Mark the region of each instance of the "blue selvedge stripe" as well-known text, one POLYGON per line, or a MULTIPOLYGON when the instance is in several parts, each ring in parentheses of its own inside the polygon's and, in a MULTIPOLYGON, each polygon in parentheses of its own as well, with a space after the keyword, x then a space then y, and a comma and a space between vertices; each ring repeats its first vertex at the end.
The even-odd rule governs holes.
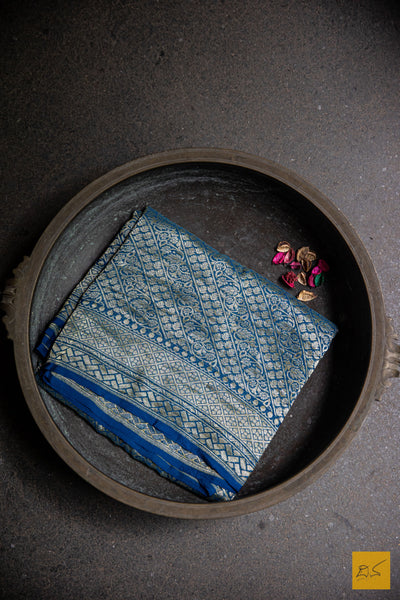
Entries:
POLYGON ((46 358, 47 355, 51 347, 65 323, 65 319, 62 319, 58 317, 55 317, 43 334, 39 344, 37 345, 35 349, 41 357, 46 358))
POLYGON ((118 445, 126 445, 134 452, 142 453, 144 459, 148 459, 160 470, 170 475, 171 479, 175 480, 204 496, 214 495, 216 485, 225 489, 232 494, 236 493, 223 479, 216 476, 208 475, 189 467, 177 459, 173 459, 169 454, 164 452, 157 447, 146 441, 111 417, 103 412, 88 398, 72 387, 66 382, 61 381, 52 375, 52 387, 45 383, 44 387, 51 393, 55 393, 54 384, 57 389, 56 396, 64 403, 74 409, 90 423, 95 426, 98 432, 107 436, 111 439, 115 437, 121 441, 118 445), (104 431, 99 430, 98 425, 103 427, 104 431), (187 472, 181 471, 182 467, 187 472), (135 440, 134 446, 131 441, 135 440), (174 462, 179 469, 175 467, 174 462))
MULTIPOLYGON (((143 408, 132 402, 125 399, 99 383, 63 365, 48 361, 42 368, 43 375, 47 371, 57 373, 72 380, 83 387, 102 397, 115 403, 128 412, 131 412, 157 428, 160 431, 187 450, 195 454, 220 474, 236 490, 243 485, 243 479, 238 480, 240 476, 234 474, 204 449, 168 424, 154 416, 143 408)), ((253 469, 258 459, 255 458, 254 463, 250 463, 253 469)), ((162 391, 157 392, 157 394, 163 396, 162 391)))
MULTIPOLYGON (((140 408, 122 399, 110 391, 62 366, 51 363, 46 363, 39 374, 42 379, 50 388, 59 391, 62 387, 70 400, 90 403, 93 407, 96 414, 100 419, 104 417, 104 413, 97 408, 90 400, 76 390, 69 387, 57 378, 57 374, 70 379, 76 383, 107 400, 115 403, 119 406, 143 419, 164 434, 187 450, 195 454, 216 471, 223 479, 225 488, 236 493, 242 486, 245 481, 238 481, 216 460, 192 442, 161 421, 156 419, 140 408)), ((155 451, 167 457, 180 468, 184 468, 187 472, 198 478, 197 471, 173 458, 161 449, 156 447, 155 451)), ((122 425, 112 421, 118 428, 122 427, 128 439, 120 435, 121 439, 128 442, 129 436, 136 435, 122 425)), ((145 442, 149 456, 153 461, 154 447, 150 443, 145 442)), ((222 481, 216 478, 218 485, 222 486, 222 481)), ((210 480, 213 476, 204 476, 210 480)), ((144 441, 139 438, 142 446, 144 441)))
MULTIPOLYGON (((64 395, 48 385, 40 379, 38 384, 64 404, 72 409, 94 427, 97 432, 107 437, 130 454, 137 460, 156 470, 160 474, 174 482, 182 485, 186 488, 204 497, 211 498, 216 494, 216 488, 223 488, 228 492, 235 495, 235 491, 228 487, 224 480, 216 478, 216 484, 211 483, 212 476, 209 476, 210 481, 201 483, 200 478, 181 471, 177 471, 170 461, 167 462, 157 453, 159 465, 154 460, 156 455, 153 451, 150 459, 143 451, 140 444, 135 447, 132 446, 112 431, 107 429, 107 423, 91 415, 89 410, 85 405, 82 409, 77 401, 72 402, 64 395)), ((65 388, 70 389, 67 383, 65 388)), ((216 498, 219 500, 224 500, 224 498, 216 498)), ((138 440, 142 441, 140 435, 138 440)))

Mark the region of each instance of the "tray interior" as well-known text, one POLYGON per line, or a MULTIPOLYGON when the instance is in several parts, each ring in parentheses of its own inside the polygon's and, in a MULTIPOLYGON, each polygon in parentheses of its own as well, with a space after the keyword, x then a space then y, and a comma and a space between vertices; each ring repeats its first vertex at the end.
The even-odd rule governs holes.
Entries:
MULTIPOLYGON (((370 308, 364 282, 357 263, 341 235, 325 216, 309 201, 291 188, 267 176, 245 168, 215 163, 186 163, 156 168, 128 178, 100 195, 92 202, 66 227, 54 246, 42 270, 35 291, 30 324, 30 339, 34 367, 36 359, 33 349, 42 331, 60 307, 72 289, 135 209, 149 205, 195 234, 220 251, 276 282, 285 269, 271 264, 275 246, 280 240, 287 240, 295 247, 308 245, 330 264, 331 269, 311 306, 334 322, 340 330, 330 349, 304 387, 241 493, 254 494, 284 481, 312 462, 340 432, 358 400, 369 363, 371 328, 370 308)), ((133 459, 125 452, 97 433, 71 410, 40 390, 42 398, 53 420, 69 443, 92 465, 114 480, 130 488, 155 497, 184 502, 204 502, 191 493, 167 481, 133 459)))

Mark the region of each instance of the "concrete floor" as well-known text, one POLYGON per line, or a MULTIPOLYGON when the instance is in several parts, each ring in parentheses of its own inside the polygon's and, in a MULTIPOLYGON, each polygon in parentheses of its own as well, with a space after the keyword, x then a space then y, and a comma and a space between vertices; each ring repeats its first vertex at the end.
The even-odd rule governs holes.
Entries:
MULTIPOLYGON (((137 157, 171 148, 203 146, 234 148, 266 157, 291 169, 320 189, 349 218, 370 254, 379 276, 388 314, 393 317, 396 332, 400 332, 399 286, 400 224, 400 137, 399 118, 400 28, 399 3, 382 0, 298 0, 294 1, 228 0, 143 0, 51 1, 3 0, 1 7, 2 46, 1 59, 5 84, 0 248, 2 281, 31 249, 47 224, 66 202, 86 184, 116 166, 137 157)), ((397 381, 372 408, 359 433, 340 459, 318 481, 285 502, 255 514, 222 521, 181 521, 144 514, 110 499, 84 482, 53 452, 40 433, 25 404, 14 368, 11 344, 1 332, 2 391, 0 407, 1 523, 0 597, 5 600, 144 599, 234 600, 371 598, 386 599, 400 597, 399 464, 399 386, 397 381), (390 551, 392 564, 391 591, 351 591, 352 550, 390 551)))

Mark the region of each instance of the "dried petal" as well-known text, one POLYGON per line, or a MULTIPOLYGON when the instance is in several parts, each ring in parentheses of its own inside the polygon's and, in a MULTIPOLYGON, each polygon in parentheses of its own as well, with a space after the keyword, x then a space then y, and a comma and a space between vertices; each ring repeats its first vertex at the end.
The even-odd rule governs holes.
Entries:
POLYGON ((315 252, 310 250, 309 246, 304 246, 297 250, 296 257, 297 261, 302 263, 304 261, 311 262, 311 263, 316 260, 317 256, 315 252))
POLYGON ((307 246, 297 249, 296 258, 298 262, 302 262, 302 260, 306 258, 307 254, 310 252, 310 248, 307 246))
POLYGON ((272 263, 276 265, 284 262, 285 253, 283 252, 278 252, 274 257, 272 260, 272 263))
POLYGON ((306 256, 306 259, 312 262, 316 260, 317 258, 317 256, 315 252, 313 251, 309 251, 306 256))
POLYGON ((291 263, 294 260, 295 256, 295 252, 291 247, 286 253, 284 259, 284 263, 287 264, 291 263))
POLYGON ((293 288, 297 279, 297 275, 292 271, 288 271, 286 274, 282 275, 282 280, 291 288, 293 288))
POLYGON ((312 274, 315 275, 321 274, 322 272, 322 271, 321 267, 317 264, 312 270, 312 274))
POLYGON ((283 241, 278 244, 276 250, 278 251, 276 252, 281 252, 285 253, 291 250, 291 245, 287 242, 283 241))
POLYGON ((318 287, 323 284, 324 280, 324 276, 321 272, 320 274, 318 274, 314 277, 315 287, 318 287))
POLYGON ((294 261, 292 262, 291 262, 289 266, 291 267, 289 268, 296 270, 301 268, 301 263, 299 262, 294 261))
POLYGON ((307 277, 305 272, 303 271, 298 275, 297 280, 301 285, 307 285, 307 277))
POLYGON ((311 261, 306 258, 305 258, 301 260, 301 263, 304 270, 306 272, 310 271, 312 266, 312 261, 311 261))
POLYGON ((313 274, 311 274, 308 278, 308 285, 311 287, 316 287, 315 284, 315 279, 313 274))
POLYGON ((299 292, 299 293, 296 297, 300 300, 304 302, 307 302, 312 300, 316 298, 318 296, 317 295, 310 291, 306 290, 303 290, 299 292))
POLYGON ((320 268, 322 272, 327 272, 331 269, 330 268, 326 261, 322 259, 319 259, 317 266, 320 268))

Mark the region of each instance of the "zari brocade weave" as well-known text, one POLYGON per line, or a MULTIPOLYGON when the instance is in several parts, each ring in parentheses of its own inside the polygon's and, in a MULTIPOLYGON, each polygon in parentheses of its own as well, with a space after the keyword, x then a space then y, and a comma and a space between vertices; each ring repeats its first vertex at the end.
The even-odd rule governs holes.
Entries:
POLYGON ((42 360, 37 380, 45 389, 91 423, 96 430, 166 477, 209 499, 229 500, 235 497, 256 465, 302 387, 326 352, 337 328, 328 320, 267 279, 221 254, 150 207, 136 212, 74 290, 45 332, 37 348, 42 360))

